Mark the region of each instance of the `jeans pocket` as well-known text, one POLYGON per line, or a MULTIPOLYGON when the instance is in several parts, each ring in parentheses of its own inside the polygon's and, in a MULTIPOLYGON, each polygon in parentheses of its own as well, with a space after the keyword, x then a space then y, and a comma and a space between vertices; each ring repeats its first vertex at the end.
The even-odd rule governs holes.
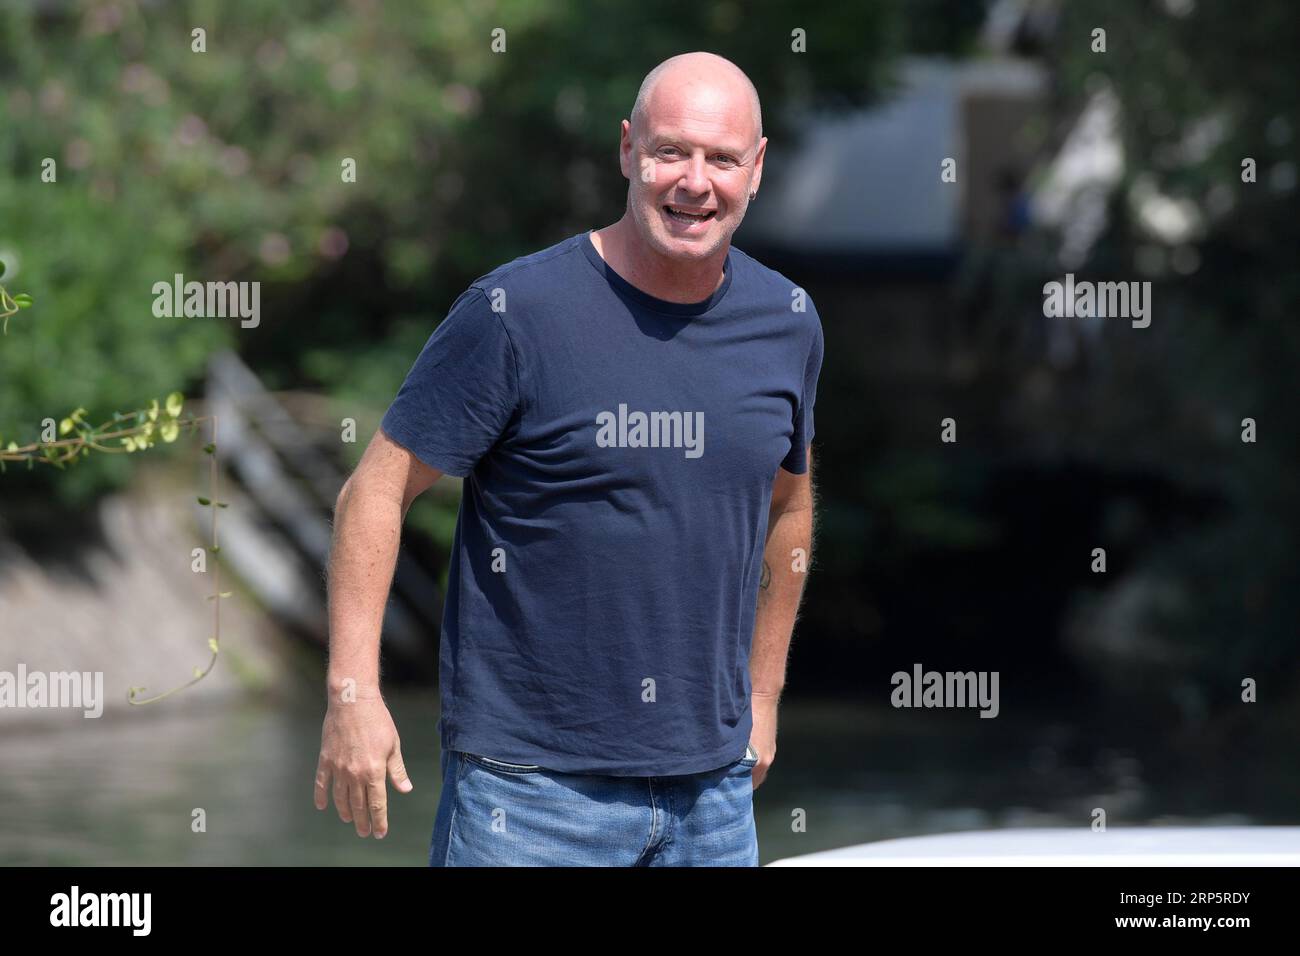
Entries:
POLYGON ((517 774, 538 773, 544 769, 538 765, 528 765, 505 762, 484 756, 467 752, 463 752, 466 759, 487 769, 507 773, 517 774))

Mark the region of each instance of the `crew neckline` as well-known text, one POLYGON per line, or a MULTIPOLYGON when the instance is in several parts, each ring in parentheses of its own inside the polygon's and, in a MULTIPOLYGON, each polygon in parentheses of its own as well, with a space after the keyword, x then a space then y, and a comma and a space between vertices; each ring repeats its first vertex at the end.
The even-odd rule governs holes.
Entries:
POLYGON ((680 316, 695 316, 704 314, 714 308, 725 296, 732 282, 735 262, 733 251, 729 246, 724 266, 724 273, 721 285, 707 298, 699 302, 687 303, 672 302, 655 297, 635 286, 614 270, 596 249, 591 239, 591 229, 581 235, 580 242, 586 256, 592 265, 610 284, 617 292, 646 308, 659 313, 680 316))

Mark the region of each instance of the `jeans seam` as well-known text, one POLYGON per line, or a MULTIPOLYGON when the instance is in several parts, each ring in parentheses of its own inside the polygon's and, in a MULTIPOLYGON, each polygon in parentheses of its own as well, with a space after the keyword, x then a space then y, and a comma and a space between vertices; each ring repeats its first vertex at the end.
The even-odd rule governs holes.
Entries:
POLYGON ((443 863, 443 867, 449 867, 452 844, 454 836, 454 828, 459 802, 459 794, 464 768, 464 754, 457 752, 455 775, 455 783, 452 789, 452 804, 447 833, 447 844, 443 863))
POLYGON ((657 817, 654 788, 653 785, 653 778, 647 778, 647 783, 649 790, 651 817, 651 827, 649 837, 645 845, 633 865, 641 863, 647 856, 654 843, 657 823, 657 817))
POLYGON ((670 785, 665 789, 666 819, 665 834, 660 846, 661 851, 667 850, 673 841, 675 826, 675 806, 672 799, 674 786, 670 785))

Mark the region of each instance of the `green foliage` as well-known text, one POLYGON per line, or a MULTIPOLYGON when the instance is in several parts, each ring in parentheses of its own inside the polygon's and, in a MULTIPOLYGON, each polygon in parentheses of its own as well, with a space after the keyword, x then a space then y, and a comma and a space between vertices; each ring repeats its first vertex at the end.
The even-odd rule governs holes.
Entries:
POLYGON ((624 187, 614 159, 619 120, 627 115, 642 75, 659 60, 690 48, 714 50, 748 68, 765 99, 769 134, 782 127, 786 103, 862 100, 881 89, 889 56, 905 43, 907 23, 944 21, 942 3, 909 20, 903 2, 746 6, 673 0, 650 7, 625 3, 511 0, 492 5, 446 2, 336 4, 250 0, 235 7, 201 2, 16 8, 0 12, 3 138, 0 146, 0 251, 21 250, 23 280, 47 307, 23 344, 0 351, 0 431, 16 432, 57 404, 114 405, 192 382, 213 348, 234 343, 278 383, 302 384, 305 355, 317 371, 337 374, 322 353, 350 356, 369 348, 390 369, 382 391, 389 393, 411 357, 381 344, 396 315, 416 316, 426 336, 466 282, 495 264, 620 213, 624 187), (215 319, 156 319, 151 312, 151 286, 179 272, 201 281, 260 280, 269 320, 255 332, 215 319), (805 29, 812 54, 791 53, 790 32, 805 29), (45 158, 57 160, 57 182, 40 181, 45 158), (492 30, 506 29, 506 53, 492 52, 492 30), (206 29, 206 53, 192 51, 193 28, 206 29), (47 374, 56 344, 63 382, 47 374), (343 161, 355 160, 356 182, 343 182, 343 161))
POLYGON ((1088 440, 1117 462, 1146 465, 1187 487, 1208 490, 1227 504, 1224 514, 1189 533, 1167 536, 1158 553, 1148 556, 1152 571, 1177 583, 1182 597, 1174 612, 1153 624, 1192 659, 1189 668, 1210 700, 1224 699, 1223 676, 1294 670, 1300 655, 1293 632, 1300 605, 1294 534, 1300 518, 1294 478, 1300 469, 1300 432, 1295 423, 1295 370, 1300 364, 1300 276, 1294 268, 1300 221, 1294 144, 1300 133, 1300 95, 1288 63, 1299 37, 1294 5, 1283 0, 1252 3, 1248 12, 1227 4, 1197 3, 1178 16, 1160 4, 1087 1, 1066 5, 1057 51, 1067 94, 1077 99, 1104 81, 1120 99, 1126 167, 1118 198, 1109 211, 1113 222, 1087 268, 1152 279, 1162 333, 1131 337, 1132 347, 1112 352, 1117 391, 1099 397, 1086 426, 1088 440), (1143 183, 1194 208, 1202 226, 1189 241, 1196 268, 1173 270, 1174 252, 1143 233, 1133 188, 1143 183), (1108 53, 1092 55, 1083 39, 1098 24, 1108 29, 1108 53), (1249 416, 1260 424, 1258 443, 1242 443, 1240 421, 1249 416), (1242 160, 1256 160, 1257 182, 1242 182, 1242 160))
MULTIPOLYGON (((25 461, 29 469, 37 462, 50 464, 62 470, 68 464, 76 464, 93 450, 111 454, 129 453, 155 447, 160 440, 167 444, 174 442, 183 426, 194 432, 202 419, 180 420, 184 399, 180 392, 172 392, 166 397, 163 407, 154 398, 147 407, 130 413, 115 412, 112 418, 98 425, 93 425, 84 418, 88 411, 80 406, 58 421, 57 430, 59 438, 21 446, 14 440, 0 446, 0 473, 6 471, 6 461, 25 461)), ((211 444, 204 449, 216 447, 211 444)))
MULTIPOLYGON (((113 204, 87 194, 86 187, 69 182, 39 184, 33 162, 30 180, 24 183, 0 176, 0 207, 6 214, 0 225, 0 246, 20 252, 20 269, 12 269, 40 303, 23 322, 0 339, 0 434, 30 438, 42 420, 67 407, 130 406, 144 394, 173 390, 201 370, 208 354, 228 336, 219 324, 205 320, 158 320, 152 316, 150 284, 181 269, 180 249, 152 231, 149 211, 155 200, 145 197, 113 204)), ((83 499, 105 483, 122 484, 130 472, 110 458, 98 458, 72 480, 51 482, 52 492, 69 502, 83 499)), ((142 192, 151 194, 153 187, 141 183, 142 192)))
MULTIPOLYGON (((57 423, 59 438, 22 446, 13 440, 0 447, 0 474, 6 470, 6 462, 25 461, 29 469, 37 462, 47 463, 61 470, 89 456, 92 450, 109 454, 127 454, 155 447, 159 441, 169 444, 175 441, 183 426, 193 433, 204 419, 181 419, 185 400, 180 392, 171 392, 161 404, 155 398, 145 407, 129 413, 115 412, 110 420, 94 426, 84 418, 88 410, 79 406, 57 423), (118 445, 110 444, 116 438, 118 445)), ((220 615, 214 608, 215 636, 209 639, 208 646, 211 656, 206 667, 195 667, 189 681, 162 693, 144 698, 145 687, 130 687, 127 700, 134 705, 143 705, 162 700, 202 680, 214 667, 219 656, 220 615)), ((218 591, 207 599, 217 601, 233 596, 233 591, 220 591, 220 568, 214 564, 212 580, 218 591)), ((215 544, 217 526, 215 509, 212 520, 213 545, 209 549, 214 556, 221 550, 215 544)), ((216 444, 210 442, 203 447, 206 454, 215 455, 216 444)), ((210 498, 200 496, 196 499, 203 505, 215 504, 210 498)), ((227 508, 227 503, 217 501, 216 508, 227 508)), ((214 457, 212 466, 214 476, 216 463, 214 457)))

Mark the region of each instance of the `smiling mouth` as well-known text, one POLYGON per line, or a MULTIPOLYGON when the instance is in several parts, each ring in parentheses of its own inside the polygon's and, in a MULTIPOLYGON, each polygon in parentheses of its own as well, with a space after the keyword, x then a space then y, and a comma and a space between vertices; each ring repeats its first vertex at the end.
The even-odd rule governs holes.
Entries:
POLYGON ((662 208, 670 217, 680 222, 687 224, 692 224, 706 222, 716 216, 716 210, 708 210, 703 213, 692 213, 670 205, 665 204, 662 208))

